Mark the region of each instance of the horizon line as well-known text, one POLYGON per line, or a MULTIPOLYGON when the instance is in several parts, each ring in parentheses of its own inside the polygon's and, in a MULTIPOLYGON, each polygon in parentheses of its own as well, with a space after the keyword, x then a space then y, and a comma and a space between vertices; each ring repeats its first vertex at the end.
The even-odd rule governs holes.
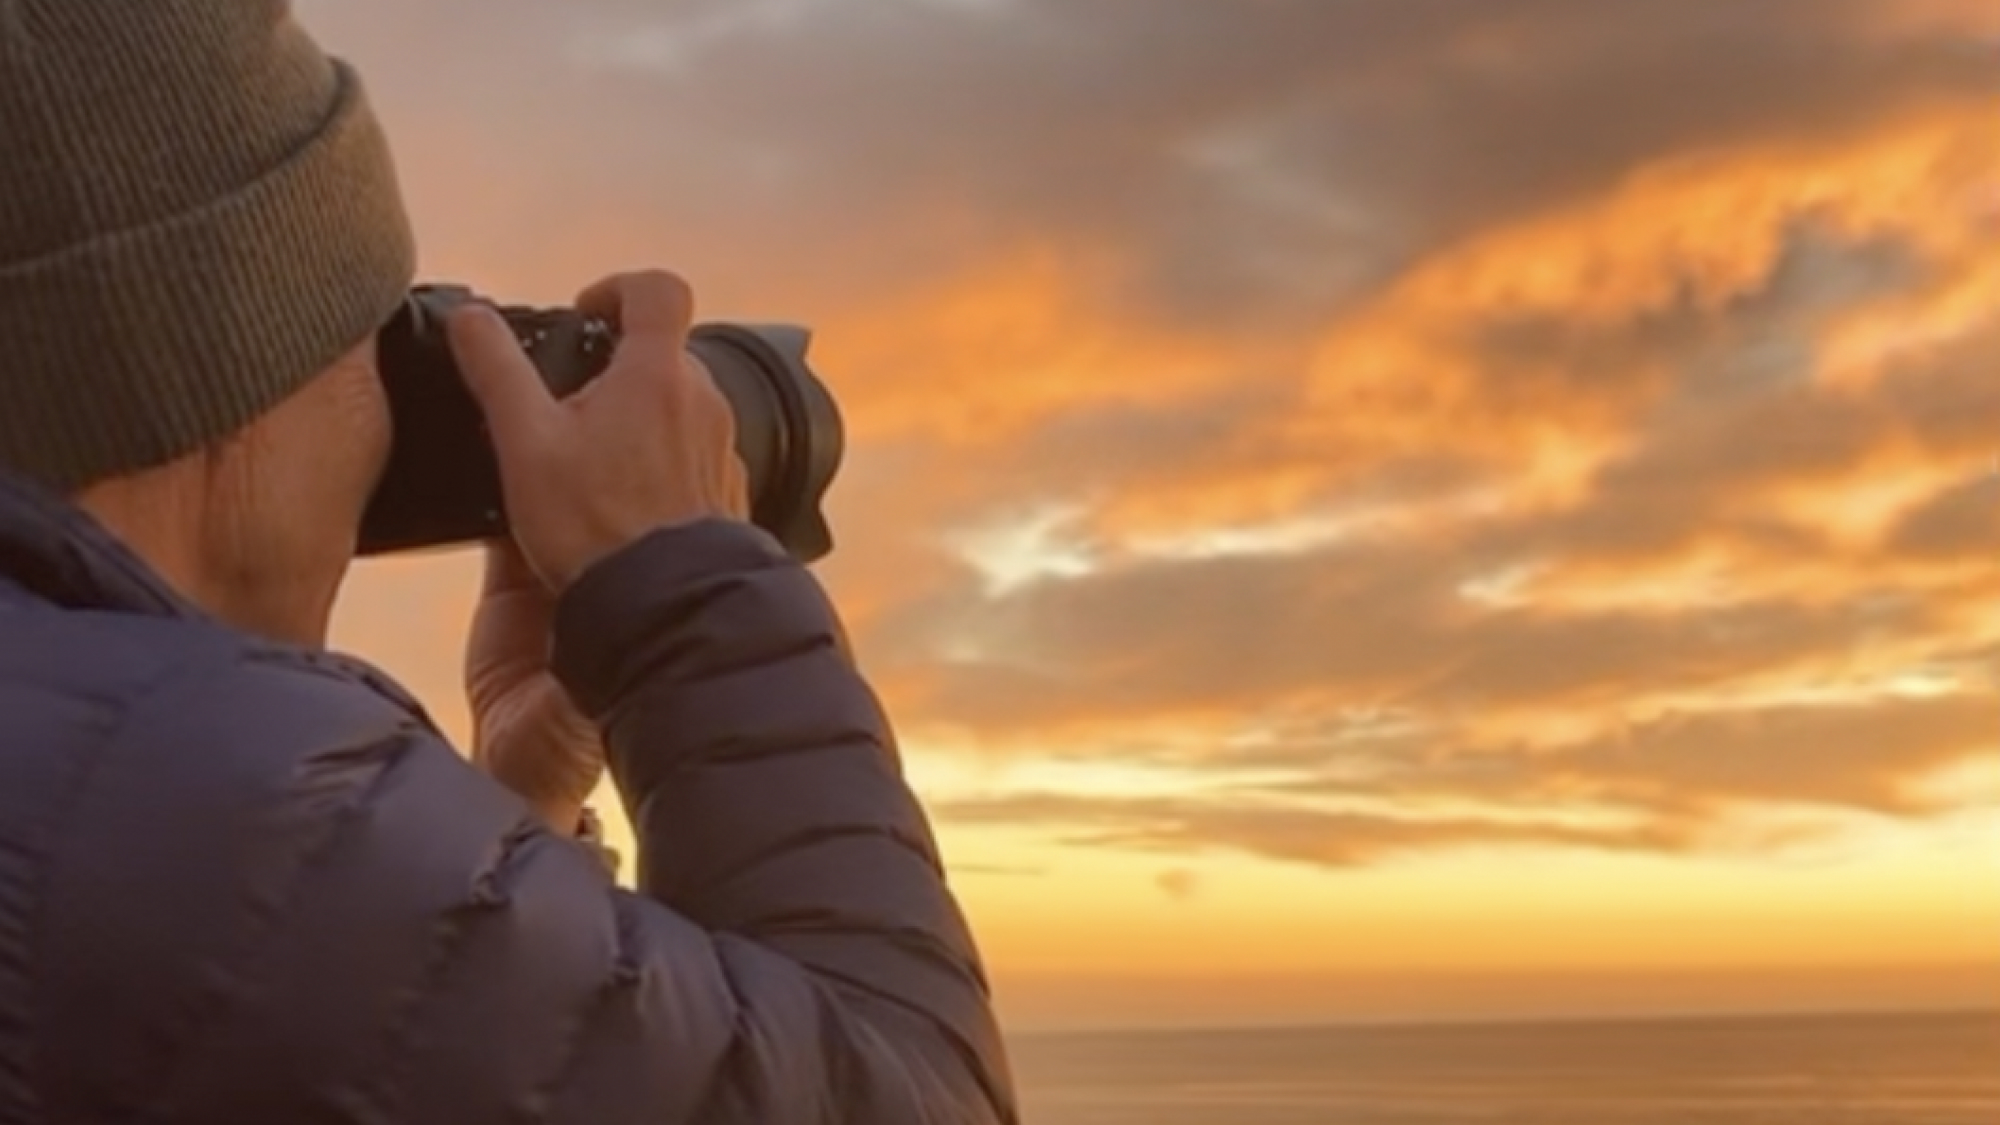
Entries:
POLYGON ((1967 1004, 1852 1006, 1818 1009, 1809 1007, 1643 1013, 1559 1014, 1540 1016, 1450 1016, 1374 1017, 1354 1019, 1280 1019, 1236 1022, 1136 1025, 1011 1027, 1002 1029, 1009 1040, 1168 1037, 1267 1034, 1346 1033, 1450 1029, 1645 1026, 1707 1024, 1747 1025, 1792 1022, 1835 1022, 1964 1019, 2000 1019, 2000 999, 1967 1004))

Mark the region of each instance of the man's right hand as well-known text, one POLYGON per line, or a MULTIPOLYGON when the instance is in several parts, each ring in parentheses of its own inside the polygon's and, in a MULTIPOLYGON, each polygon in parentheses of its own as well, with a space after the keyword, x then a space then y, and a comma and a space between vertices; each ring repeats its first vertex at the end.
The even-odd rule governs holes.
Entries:
POLYGON ((612 276, 586 289, 576 300, 579 311, 608 320, 622 335, 608 369, 577 393, 557 401, 499 314, 485 305, 463 308, 449 323, 452 348, 472 394, 481 406, 494 442, 511 529, 529 565, 553 593, 560 593, 590 565, 662 527, 713 517, 748 519, 747 473, 734 451, 735 425, 731 407, 701 363, 687 351, 694 302, 687 282, 670 272, 650 271, 612 276))

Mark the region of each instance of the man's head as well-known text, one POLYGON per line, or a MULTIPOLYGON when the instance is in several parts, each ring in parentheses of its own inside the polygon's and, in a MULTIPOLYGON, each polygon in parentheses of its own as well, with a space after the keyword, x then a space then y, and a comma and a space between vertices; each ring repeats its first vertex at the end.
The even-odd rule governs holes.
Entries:
POLYGON ((414 273, 414 250, 385 141, 351 69, 321 53, 279 0, 0 0, 0 467, 76 498, 195 599, 236 624, 293 640, 318 641, 389 441, 389 418, 373 362, 373 333, 393 312, 414 273))

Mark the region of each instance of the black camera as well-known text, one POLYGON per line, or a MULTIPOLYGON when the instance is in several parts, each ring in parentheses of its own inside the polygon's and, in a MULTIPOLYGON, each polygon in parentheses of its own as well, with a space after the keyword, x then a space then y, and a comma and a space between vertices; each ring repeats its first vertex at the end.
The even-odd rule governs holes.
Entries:
MULTIPOLYGON (((508 529, 498 468, 480 409, 464 384, 445 334, 445 318, 461 304, 483 300, 467 287, 427 286, 415 289, 379 337, 378 362, 392 411, 394 438, 389 463, 362 523, 358 553, 375 555, 460 544, 505 536, 508 529)), ((843 457, 844 431, 837 404, 807 363, 811 331, 790 325, 705 324, 691 330, 689 348, 704 364, 733 408, 738 452, 747 471, 753 520, 801 561, 814 562, 832 551, 832 539, 820 506, 843 457)), ((496 306, 555 395, 573 394, 604 370, 618 342, 613 326, 573 310, 496 306)))

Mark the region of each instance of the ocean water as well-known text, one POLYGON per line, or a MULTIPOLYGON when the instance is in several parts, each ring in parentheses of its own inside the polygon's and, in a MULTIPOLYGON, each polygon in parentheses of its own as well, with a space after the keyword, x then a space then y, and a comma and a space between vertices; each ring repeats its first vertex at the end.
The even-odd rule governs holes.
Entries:
POLYGON ((1012 1052, 1030 1125, 1850 1125, 2000 1125, 2000 1011, 1992 1014, 1508 1025, 1017 1037, 1012 1052))

